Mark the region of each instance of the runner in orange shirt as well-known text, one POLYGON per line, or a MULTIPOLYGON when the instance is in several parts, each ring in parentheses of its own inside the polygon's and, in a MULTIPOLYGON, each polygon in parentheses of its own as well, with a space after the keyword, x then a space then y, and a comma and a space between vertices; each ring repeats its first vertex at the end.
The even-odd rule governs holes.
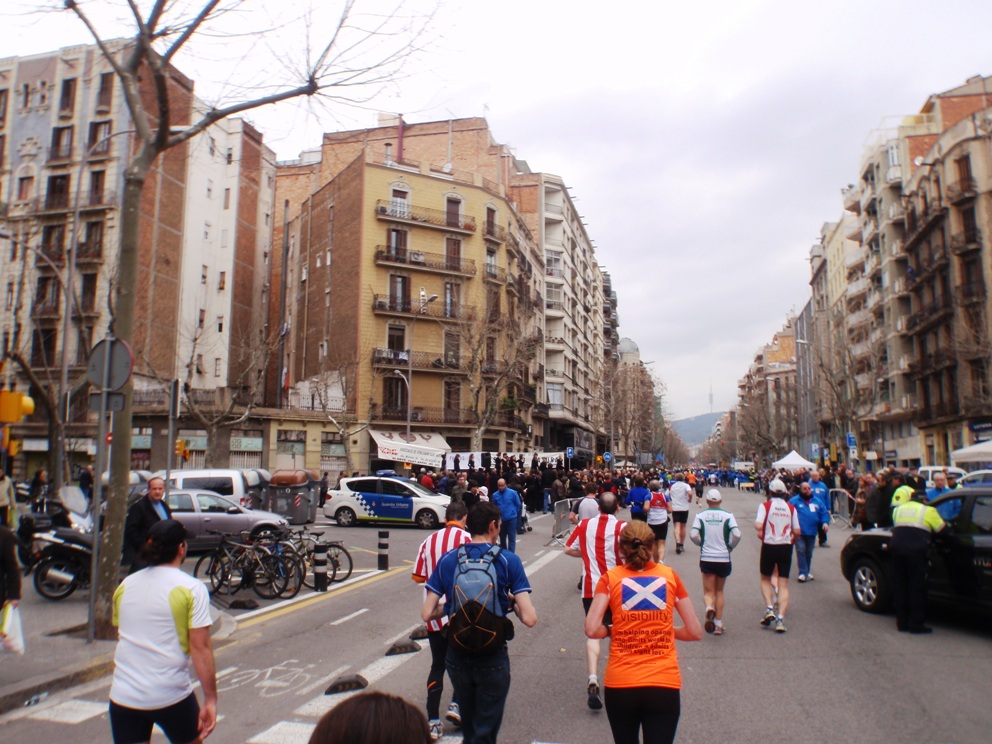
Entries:
POLYGON ((636 744, 643 729, 643 742, 673 742, 679 721, 681 677, 674 640, 701 640, 703 632, 684 585, 673 569, 651 561, 655 536, 648 524, 638 521, 628 523, 621 534, 620 549, 624 564, 609 571, 600 578, 586 621, 585 631, 589 638, 604 638, 611 632, 602 622, 608 607, 612 614, 612 634, 610 653, 604 677, 605 704, 615 744, 636 744), (674 611, 678 612, 683 625, 675 626, 674 611))

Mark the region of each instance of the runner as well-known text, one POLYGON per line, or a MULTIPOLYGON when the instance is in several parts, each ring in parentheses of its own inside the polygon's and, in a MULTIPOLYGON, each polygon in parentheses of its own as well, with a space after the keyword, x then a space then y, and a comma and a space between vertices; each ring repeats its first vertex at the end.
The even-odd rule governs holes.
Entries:
POLYGON ((665 556, 666 542, 670 517, 672 509, 670 499, 665 493, 659 481, 653 479, 649 484, 650 499, 647 517, 647 522, 655 536, 653 555, 654 562, 662 562, 665 556))
MULTIPOLYGON (((462 501, 451 501, 446 510, 446 525, 426 539, 420 546, 411 578, 418 583, 426 583, 441 557, 450 550, 470 541, 471 537, 465 527, 467 519, 468 509, 462 501)), ((447 636, 444 628, 448 622, 447 615, 427 622, 428 640, 431 653, 431 665, 427 680, 427 699, 426 706, 429 729, 433 741, 443 737, 443 725, 439 714, 447 649, 447 636)), ((456 725, 461 724, 461 716, 454 691, 445 718, 456 725)), ((426 587, 424 593, 425 600, 428 593, 426 587)))
POLYGON ((722 619, 725 601, 724 586, 732 570, 730 554, 740 540, 741 532, 732 513, 719 508, 723 497, 717 489, 710 489, 706 495, 707 508, 696 515, 690 534, 692 542, 701 546, 700 569, 702 575, 705 610, 705 631, 717 635, 722 635, 725 631, 722 619))
POLYGON ((676 542, 676 555, 684 552, 684 543, 689 511, 693 493, 692 487, 685 482, 685 476, 681 473, 677 473, 669 492, 672 510, 672 520, 674 528, 674 535, 676 542))
POLYGON ((779 633, 787 632, 784 621, 789 602, 788 584, 792 561, 792 545, 801 533, 796 508, 786 501, 786 487, 782 481, 775 479, 769 485, 770 498, 759 506, 754 525, 759 538, 762 542, 759 561, 761 591, 766 607, 760 625, 770 627, 774 622, 774 630, 779 633))
MULTIPOLYGON (((618 500, 615 494, 606 491, 599 499, 599 515, 582 521, 569 537, 564 552, 568 555, 582 558, 583 564, 582 587, 582 603, 587 616, 593 599, 593 591, 601 575, 618 565, 619 536, 625 524, 614 517, 618 507, 618 500)), ((598 675, 598 665, 601 643, 599 639, 587 638, 586 645, 587 670, 589 675, 587 689, 589 709, 597 710, 602 708, 598 675)), ((604 623, 609 626, 611 621, 607 617, 604 623)))
POLYGON ((627 495, 627 503, 629 507, 631 519, 646 521, 646 509, 650 502, 651 498, 651 494, 645 486, 644 477, 637 474, 634 478, 634 487, 630 489, 627 495))

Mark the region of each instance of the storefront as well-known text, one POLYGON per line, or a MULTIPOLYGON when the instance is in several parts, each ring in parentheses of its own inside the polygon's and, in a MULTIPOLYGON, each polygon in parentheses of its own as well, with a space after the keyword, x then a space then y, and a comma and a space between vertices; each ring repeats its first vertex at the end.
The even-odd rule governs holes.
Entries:
POLYGON ((236 469, 256 469, 262 467, 263 435, 262 430, 235 430, 230 433, 229 450, 229 467, 236 469))

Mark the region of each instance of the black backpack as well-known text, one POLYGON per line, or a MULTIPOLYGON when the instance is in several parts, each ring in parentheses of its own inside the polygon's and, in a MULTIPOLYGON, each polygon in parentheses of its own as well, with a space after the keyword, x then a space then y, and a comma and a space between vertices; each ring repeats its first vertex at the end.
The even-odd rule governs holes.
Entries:
POLYGON ((505 615, 498 597, 498 578, 494 562, 501 551, 499 546, 493 545, 481 556, 475 557, 464 545, 458 548, 458 559, 452 590, 448 597, 449 612, 448 643, 462 653, 473 656, 490 654, 502 649, 506 641, 512 638, 512 624, 505 615))

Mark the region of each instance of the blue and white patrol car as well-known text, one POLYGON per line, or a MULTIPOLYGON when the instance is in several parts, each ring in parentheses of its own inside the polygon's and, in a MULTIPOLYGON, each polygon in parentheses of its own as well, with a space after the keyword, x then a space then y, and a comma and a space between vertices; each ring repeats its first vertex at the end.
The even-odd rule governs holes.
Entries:
POLYGON ((353 526, 361 522, 382 522, 415 524, 422 529, 435 529, 443 523, 450 496, 437 494, 416 482, 390 477, 367 476, 342 479, 339 489, 329 490, 323 509, 326 517, 335 519, 340 526, 353 526))

